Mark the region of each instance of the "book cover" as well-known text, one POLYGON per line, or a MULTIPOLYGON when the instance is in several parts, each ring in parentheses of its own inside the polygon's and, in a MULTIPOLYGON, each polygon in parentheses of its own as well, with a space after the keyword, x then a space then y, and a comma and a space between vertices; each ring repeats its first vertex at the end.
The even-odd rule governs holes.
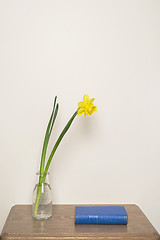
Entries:
POLYGON ((128 222, 128 216, 126 211, 124 207, 122 206, 78 206, 76 207, 75 208, 75 224, 127 224, 128 222))

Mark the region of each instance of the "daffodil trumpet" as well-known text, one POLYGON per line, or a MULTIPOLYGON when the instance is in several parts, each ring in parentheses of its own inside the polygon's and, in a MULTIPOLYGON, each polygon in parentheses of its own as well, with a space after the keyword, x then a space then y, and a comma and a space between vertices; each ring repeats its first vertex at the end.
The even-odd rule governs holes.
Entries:
POLYGON ((57 96, 55 97, 54 102, 53 108, 49 121, 46 131, 43 145, 41 159, 40 170, 39 183, 38 183, 36 199, 34 207, 34 216, 38 215, 37 214, 38 209, 42 191, 42 185, 44 184, 47 173, 52 160, 55 153, 58 147, 64 136, 70 127, 73 121, 77 115, 79 116, 83 114, 84 112, 84 115, 90 115, 97 111, 96 107, 93 103, 94 99, 89 99, 89 96, 85 94, 83 98, 83 101, 78 104, 78 108, 74 113, 64 128, 57 140, 51 152, 47 162, 45 166, 45 160, 46 156, 47 148, 51 134, 57 115, 59 107, 58 103, 57 102, 57 96))

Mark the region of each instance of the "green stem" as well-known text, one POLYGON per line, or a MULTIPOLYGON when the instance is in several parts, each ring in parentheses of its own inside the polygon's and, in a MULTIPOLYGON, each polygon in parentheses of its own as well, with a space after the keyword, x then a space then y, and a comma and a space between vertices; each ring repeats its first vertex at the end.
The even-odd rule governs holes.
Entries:
POLYGON ((72 116, 61 133, 54 146, 47 162, 44 172, 44 176, 47 174, 51 161, 55 153, 55 152, 59 145, 62 139, 68 130, 77 114, 77 110, 72 116))
MULTIPOLYGON (((40 171, 39 183, 38 183, 36 199, 34 207, 34 216, 38 215, 37 214, 39 203, 41 195, 43 181, 43 177, 45 161, 46 153, 49 140, 52 130, 54 124, 58 111, 58 104, 56 104, 57 96, 56 96, 54 100, 54 104, 52 112, 50 118, 45 135, 43 146, 41 158, 40 171)), ((45 177, 44 180, 45 182, 45 177)))
POLYGON ((37 214, 38 209, 39 205, 39 203, 42 191, 42 183, 43 185, 42 181, 42 177, 40 174, 38 186, 37 188, 37 192, 36 199, 34 206, 34 216, 38 215, 37 214))

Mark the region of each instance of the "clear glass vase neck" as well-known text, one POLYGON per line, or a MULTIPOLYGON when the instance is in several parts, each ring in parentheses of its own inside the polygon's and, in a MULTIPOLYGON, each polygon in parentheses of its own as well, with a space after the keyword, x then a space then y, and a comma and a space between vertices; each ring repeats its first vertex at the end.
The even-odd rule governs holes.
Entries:
POLYGON ((48 180, 49 176, 49 172, 48 171, 45 175, 45 173, 41 174, 42 173, 38 172, 36 174, 38 178, 38 179, 42 179, 42 183, 45 183, 49 181, 49 178, 48 180))

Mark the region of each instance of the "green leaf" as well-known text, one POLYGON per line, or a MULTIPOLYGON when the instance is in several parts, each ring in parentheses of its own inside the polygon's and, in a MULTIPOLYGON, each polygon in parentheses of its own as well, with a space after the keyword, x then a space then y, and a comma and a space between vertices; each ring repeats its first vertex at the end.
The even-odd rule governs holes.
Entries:
POLYGON ((48 132, 49 137, 50 139, 50 137, 54 123, 57 116, 59 105, 58 103, 56 106, 56 107, 54 115, 52 119, 52 122, 50 126, 49 133, 48 132))
POLYGON ((57 115, 58 109, 58 103, 57 106, 56 103, 57 95, 54 100, 54 104, 50 119, 49 121, 45 135, 43 146, 41 158, 40 173, 40 175, 43 175, 44 168, 45 162, 46 153, 49 140, 52 129, 57 115), (55 109, 55 104, 56 106, 56 110, 55 109))

